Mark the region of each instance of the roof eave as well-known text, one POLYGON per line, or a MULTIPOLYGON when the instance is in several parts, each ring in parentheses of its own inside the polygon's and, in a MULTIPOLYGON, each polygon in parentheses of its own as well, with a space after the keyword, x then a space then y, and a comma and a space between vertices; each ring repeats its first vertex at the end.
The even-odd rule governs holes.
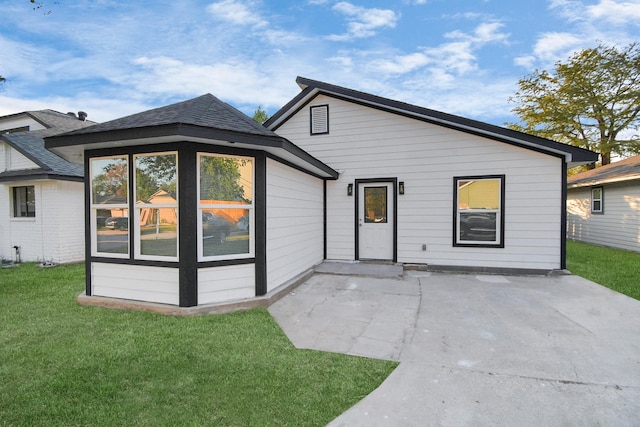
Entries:
POLYGON ((74 163, 82 163, 85 150, 180 142, 186 141, 207 144, 265 151, 289 162, 319 177, 335 180, 338 176, 338 172, 307 153, 284 138, 276 135, 272 136, 251 134, 234 131, 192 125, 178 124, 167 125, 109 131, 94 133, 60 135, 50 137, 45 139, 45 147, 67 160, 74 163))

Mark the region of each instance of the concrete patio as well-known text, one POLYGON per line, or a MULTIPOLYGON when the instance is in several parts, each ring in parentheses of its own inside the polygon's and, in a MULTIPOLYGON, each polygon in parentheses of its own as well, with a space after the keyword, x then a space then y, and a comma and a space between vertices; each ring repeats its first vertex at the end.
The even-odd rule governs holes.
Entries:
POLYGON ((417 271, 403 271, 401 267, 358 264, 325 263, 317 267, 315 275, 268 309, 296 347, 322 350, 399 361, 400 365, 379 388, 332 422, 330 426, 485 426, 489 425, 534 426, 638 426, 640 421, 640 302, 576 276, 568 275, 540 276, 510 276, 436 273, 417 271))

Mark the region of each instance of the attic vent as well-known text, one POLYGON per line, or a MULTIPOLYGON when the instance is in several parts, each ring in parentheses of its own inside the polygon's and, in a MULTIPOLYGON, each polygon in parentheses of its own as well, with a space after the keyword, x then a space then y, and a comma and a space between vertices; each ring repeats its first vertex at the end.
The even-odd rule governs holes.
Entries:
POLYGON ((310 107, 311 123, 311 134, 325 134, 329 133, 329 126, 328 105, 321 105, 319 106, 314 106, 310 107))

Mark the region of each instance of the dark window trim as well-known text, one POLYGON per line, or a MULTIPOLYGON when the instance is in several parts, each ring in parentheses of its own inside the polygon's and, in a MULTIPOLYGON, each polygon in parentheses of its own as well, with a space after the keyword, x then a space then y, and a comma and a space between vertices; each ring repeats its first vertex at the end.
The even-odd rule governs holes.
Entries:
POLYGON ((506 175, 481 175, 479 176, 462 176, 453 178, 453 247, 465 247, 488 248, 504 248, 505 210, 505 201, 506 175), (463 180, 487 180, 489 179, 500 179, 500 211, 499 215, 500 219, 500 237, 498 242, 494 243, 478 242, 480 243, 459 243, 457 238, 458 234, 458 181, 463 180))
POLYGON ((24 186, 16 186, 12 187, 11 195, 12 207, 12 218, 36 218, 36 204, 35 185, 26 185, 24 186), (21 215, 22 211, 20 209, 19 203, 17 203, 17 199, 16 195, 18 190, 24 190, 25 205, 26 211, 26 215, 21 215), (33 210, 29 210, 29 206, 28 203, 29 188, 31 188, 31 193, 33 197, 33 210))
POLYGON ((594 186, 596 187, 591 187, 590 202, 590 210, 591 214, 598 215, 603 215, 604 213, 604 187, 602 186, 594 186), (594 210, 594 200, 598 200, 593 197, 594 190, 598 190, 599 189, 600 191, 600 209, 598 210, 594 210))
POLYGON ((329 134, 329 104, 323 104, 321 105, 316 105, 310 106, 309 112, 310 122, 310 135, 320 135, 329 134), (313 111, 313 110, 317 109, 326 109, 326 131, 320 132, 314 132, 314 128, 313 111))

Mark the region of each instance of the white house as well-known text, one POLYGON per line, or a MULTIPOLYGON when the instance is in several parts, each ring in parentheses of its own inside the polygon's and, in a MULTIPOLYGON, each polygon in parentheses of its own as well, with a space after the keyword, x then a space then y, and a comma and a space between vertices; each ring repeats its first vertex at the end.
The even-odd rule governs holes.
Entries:
POLYGON ((246 301, 278 292, 324 260, 362 261, 375 260, 442 269, 514 272, 546 272, 564 268, 566 166, 594 162, 596 153, 533 136, 316 81, 298 78, 302 92, 261 126, 211 94, 46 139, 46 146, 67 160, 86 163, 87 298, 98 302, 106 297, 195 308, 221 302, 246 301), (105 211, 128 222, 110 228, 98 221, 105 211), (161 190, 169 196, 155 202, 149 196, 161 190), (143 216, 157 219, 148 223, 140 220, 143 216), (160 217, 176 219, 162 222, 160 217))
POLYGON ((575 175, 568 179, 567 212, 567 237, 571 239, 606 246, 640 252, 640 155, 575 175))
POLYGON ((266 126, 339 172, 339 178, 326 182, 326 259, 350 261, 368 259, 380 259, 407 264, 427 265, 432 268, 507 271, 545 271, 565 268, 564 233, 564 199, 566 167, 596 161, 596 154, 586 150, 475 121, 304 78, 297 78, 302 92, 266 122, 266 126), (370 216, 369 203, 387 212, 384 216, 370 216), (368 196, 381 194, 382 202, 368 201, 368 196))
POLYGON ((24 112, 0 117, 0 257, 9 260, 34 261, 60 263, 82 261, 84 257, 84 219, 83 166, 69 162, 45 149, 43 138, 51 135, 89 126, 95 123, 85 120, 85 115, 65 114, 50 110, 24 112))

